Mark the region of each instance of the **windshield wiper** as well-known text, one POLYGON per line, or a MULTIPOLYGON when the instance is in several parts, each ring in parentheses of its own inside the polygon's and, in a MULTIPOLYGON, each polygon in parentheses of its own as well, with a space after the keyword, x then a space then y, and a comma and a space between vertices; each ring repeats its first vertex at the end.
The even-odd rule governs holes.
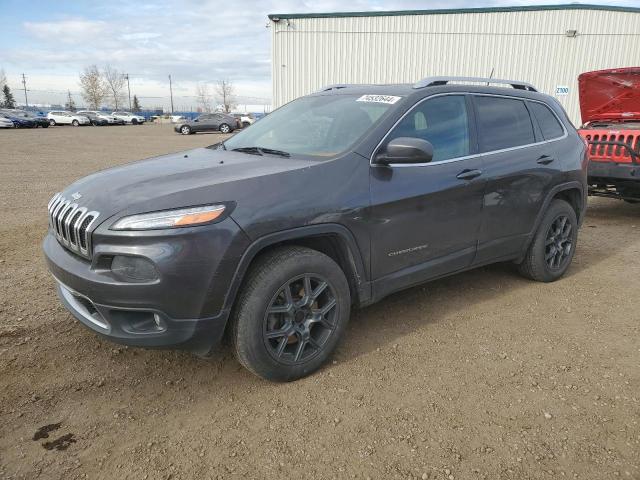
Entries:
POLYGON ((280 150, 267 148, 265 147, 259 147, 254 146, 250 147, 239 147, 232 150, 232 151, 236 151, 244 153, 259 155, 267 154, 276 155, 287 158, 290 157, 290 153, 280 150))
POLYGON ((235 148, 231 150, 234 151, 251 154, 256 155, 263 155, 262 151, 257 147, 238 147, 240 148, 235 148))
POLYGON ((285 157, 290 157, 290 153, 289 153, 285 151, 267 148, 261 147, 259 147, 260 150, 265 153, 285 157))

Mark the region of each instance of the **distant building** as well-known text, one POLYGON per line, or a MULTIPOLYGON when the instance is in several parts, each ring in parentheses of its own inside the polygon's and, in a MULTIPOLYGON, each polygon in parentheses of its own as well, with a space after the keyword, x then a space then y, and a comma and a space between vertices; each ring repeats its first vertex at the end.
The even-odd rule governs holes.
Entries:
POLYGON ((566 5, 402 11, 300 14, 269 14, 272 33, 272 83, 274 108, 326 85, 340 83, 412 83, 423 77, 445 75, 505 78, 530 82, 543 92, 556 96, 576 124, 580 122, 577 77, 581 72, 616 67, 640 66, 640 49, 638 44, 640 20, 640 8, 570 4, 566 5))

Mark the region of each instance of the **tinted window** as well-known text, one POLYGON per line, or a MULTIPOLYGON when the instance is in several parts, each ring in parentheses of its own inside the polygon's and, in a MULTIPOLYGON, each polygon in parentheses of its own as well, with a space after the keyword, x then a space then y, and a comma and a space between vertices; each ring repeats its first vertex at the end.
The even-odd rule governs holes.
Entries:
POLYGON ((520 100, 486 96, 476 96, 475 101, 477 112, 478 131, 481 148, 484 152, 520 146, 530 144, 535 142, 534 132, 530 116, 524 102, 520 100))
POLYGON ((424 101, 408 113, 394 129, 387 138, 388 141, 401 137, 414 137, 423 139, 428 141, 433 145, 434 151, 433 161, 439 161, 469 155, 469 128, 465 96, 458 95, 447 95, 424 101))
POLYGON ((530 102, 529 106, 535 117, 541 130, 543 136, 545 140, 548 140, 560 137, 565 133, 557 118, 547 106, 543 104, 535 102, 530 102))
POLYGON ((347 150, 370 129, 390 107, 392 102, 380 102, 370 96, 358 94, 330 94, 326 95, 303 97, 293 101, 266 116, 249 129, 244 130, 223 143, 228 150, 238 148, 255 146, 281 150, 294 154, 324 157, 336 155, 347 150))

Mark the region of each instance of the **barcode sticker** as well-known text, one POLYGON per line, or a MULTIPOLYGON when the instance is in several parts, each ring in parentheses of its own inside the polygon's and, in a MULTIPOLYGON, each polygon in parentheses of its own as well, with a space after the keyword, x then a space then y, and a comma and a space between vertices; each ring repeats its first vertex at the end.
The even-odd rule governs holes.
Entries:
POLYGON ((368 95, 363 95, 355 101, 362 102, 368 102, 379 103, 394 104, 402 98, 398 96, 382 95, 376 95, 370 94, 368 95))

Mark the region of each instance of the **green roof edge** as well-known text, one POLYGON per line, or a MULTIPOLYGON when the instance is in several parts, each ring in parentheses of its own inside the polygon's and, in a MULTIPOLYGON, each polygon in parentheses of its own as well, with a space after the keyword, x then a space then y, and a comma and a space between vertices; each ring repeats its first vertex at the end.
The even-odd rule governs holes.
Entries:
POLYGON ((272 21, 274 18, 283 19, 318 18, 337 18, 391 16, 420 15, 479 13, 515 12, 532 11, 565 10, 598 10, 622 12, 640 13, 640 7, 632 7, 573 3, 571 4, 520 6, 490 7, 482 7, 451 9, 377 11, 343 12, 311 13, 269 14, 268 17, 272 21))

